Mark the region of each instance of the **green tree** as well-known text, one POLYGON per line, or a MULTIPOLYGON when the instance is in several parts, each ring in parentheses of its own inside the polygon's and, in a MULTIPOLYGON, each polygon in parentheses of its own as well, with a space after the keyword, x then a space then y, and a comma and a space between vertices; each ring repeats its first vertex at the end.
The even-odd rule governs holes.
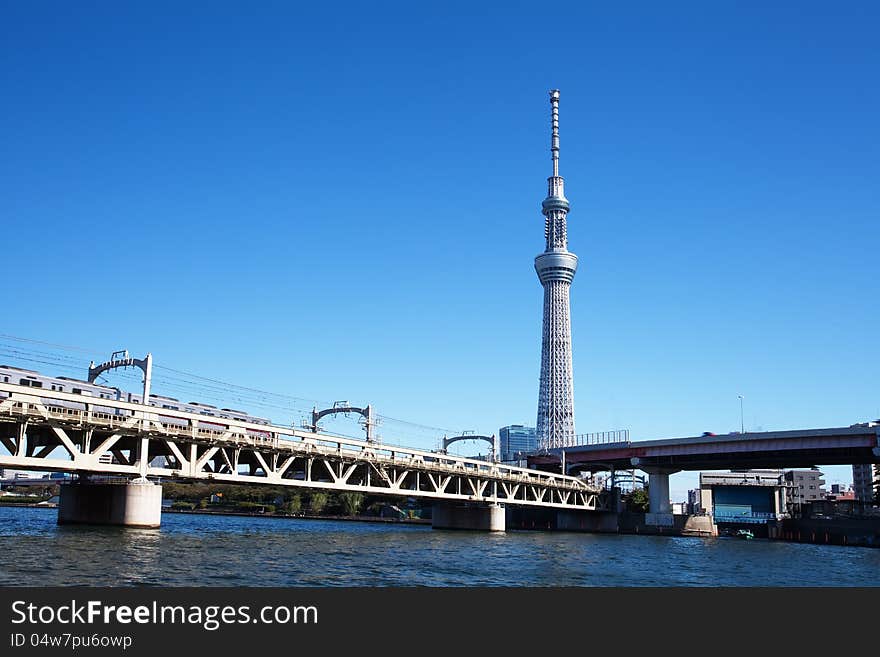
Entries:
POLYGON ((364 502, 364 495, 360 493, 344 492, 339 494, 339 500, 345 515, 352 516, 357 515, 362 507, 364 502))
POLYGON ((315 492, 310 495, 309 506, 310 511, 316 514, 320 514, 326 506, 328 501, 328 494, 321 492, 315 492))
POLYGON ((285 503, 283 507, 284 512, 292 514, 297 514, 301 512, 302 508, 302 499, 301 495, 297 494, 293 494, 285 503))
POLYGON ((647 512, 649 507, 649 498, 647 490, 644 488, 636 488, 627 496, 626 501, 627 508, 629 511, 640 512, 647 512))

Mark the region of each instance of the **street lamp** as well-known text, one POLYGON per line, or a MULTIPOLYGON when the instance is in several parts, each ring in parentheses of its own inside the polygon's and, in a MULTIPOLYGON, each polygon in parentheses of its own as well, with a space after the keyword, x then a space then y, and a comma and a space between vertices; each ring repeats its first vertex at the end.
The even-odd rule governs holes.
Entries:
POLYGON ((738 395, 739 401, 740 399, 741 413, 741 433, 744 433, 744 429, 743 402, 743 397, 742 395, 738 395))

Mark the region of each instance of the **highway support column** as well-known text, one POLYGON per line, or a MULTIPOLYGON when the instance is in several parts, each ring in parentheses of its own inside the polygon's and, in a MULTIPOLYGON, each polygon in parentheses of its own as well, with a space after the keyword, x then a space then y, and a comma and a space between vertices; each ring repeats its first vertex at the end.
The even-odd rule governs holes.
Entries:
POLYGON ((649 475, 648 486, 649 509, 645 516, 645 523, 649 525, 668 526, 673 526, 673 517, 669 492, 669 476, 679 471, 678 469, 644 465, 639 457, 631 459, 632 465, 649 475))
POLYGON ((62 485, 58 513, 58 524, 88 524, 111 525, 145 528, 159 528, 161 520, 162 487, 145 479, 137 479, 133 481, 118 483, 80 481, 62 485))
POLYGON ((672 512, 670 501, 669 484, 669 476, 673 471, 651 469, 647 471, 649 478, 648 484, 649 500, 649 512, 656 513, 671 514, 672 512))

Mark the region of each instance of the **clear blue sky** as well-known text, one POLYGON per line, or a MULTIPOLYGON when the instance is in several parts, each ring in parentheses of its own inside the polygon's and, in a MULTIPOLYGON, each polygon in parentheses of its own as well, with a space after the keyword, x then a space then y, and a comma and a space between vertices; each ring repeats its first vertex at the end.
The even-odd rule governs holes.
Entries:
MULTIPOLYGON (((880 416, 877 327, 880 145, 879 9, 877 3, 559 3, 554 15, 545 3, 333 3, 45 3, 5 2, 0 9, 0 187, 5 283, 1 289, 3 333, 104 350, 152 351, 159 364, 309 399, 372 402, 381 413, 434 426, 491 432, 508 423, 535 424, 542 292, 531 263, 544 244, 540 206, 550 169, 548 88, 561 88, 561 168, 570 201, 569 246, 581 259, 571 294, 577 431, 630 428, 636 440, 739 429, 742 393, 747 431, 847 425, 880 416)), ((691 475, 672 487, 674 500, 694 481, 691 475)))

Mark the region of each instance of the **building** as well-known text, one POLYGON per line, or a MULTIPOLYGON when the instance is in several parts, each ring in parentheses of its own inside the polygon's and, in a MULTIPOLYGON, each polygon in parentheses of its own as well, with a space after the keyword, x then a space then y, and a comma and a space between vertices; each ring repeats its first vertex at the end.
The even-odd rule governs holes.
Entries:
POLYGON ((688 490, 687 513, 691 515, 701 515, 706 512, 701 505, 701 489, 696 489, 688 490))
POLYGON ((535 451, 537 447, 536 429, 522 425, 510 425, 499 429, 499 459, 503 462, 509 462, 521 460, 518 454, 526 453, 535 451))
POLYGON ((569 204, 564 194, 564 180, 559 174, 558 90, 551 90, 550 95, 552 114, 551 158, 552 162, 552 175, 548 180, 548 194, 542 204, 546 244, 545 251, 535 258, 535 269, 544 290, 541 364, 536 431, 539 448, 552 449, 574 445, 575 439, 570 309, 570 289, 577 267, 577 256, 567 250, 567 216, 569 204))
POLYGON ((0 479, 12 480, 19 479, 25 479, 38 478, 42 477, 44 473, 38 472, 20 471, 7 468, 0 470, 0 479))
POLYGON ((857 464, 852 466, 853 476, 853 487, 856 500, 863 502, 873 502, 880 489, 880 465, 876 464, 857 464))
POLYGON ((689 492, 689 503, 693 505, 691 513, 695 515, 711 514, 716 525, 766 525, 767 521, 779 519, 786 511, 786 484, 782 470, 752 470, 740 472, 720 472, 700 473, 700 490, 689 492))
POLYGON ((808 469, 806 470, 789 470, 785 472, 784 478, 788 492, 789 513, 796 514, 797 508, 804 504, 825 499, 825 494, 823 473, 817 469, 808 469))

